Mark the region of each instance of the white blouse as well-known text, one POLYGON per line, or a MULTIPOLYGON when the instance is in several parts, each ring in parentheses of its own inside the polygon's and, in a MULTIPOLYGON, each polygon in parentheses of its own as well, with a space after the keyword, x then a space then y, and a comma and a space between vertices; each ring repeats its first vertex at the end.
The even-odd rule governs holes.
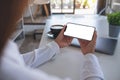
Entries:
MULTIPOLYGON (((47 74, 40 70, 34 69, 36 67, 42 64, 51 59, 52 59, 52 57, 56 55, 59 51, 60 50, 59 47, 55 41, 51 42, 45 46, 37 49, 31 52, 21 55, 19 52, 18 48, 14 42, 10 41, 9 40, 3 52, 5 54, 2 57, 1 65, 2 75, 1 77, 5 80, 70 80, 68 79, 61 79, 55 76, 52 76, 47 74)), ((81 80, 104 80, 103 73, 101 69, 98 61, 96 56, 90 53, 90 54, 85 55, 85 59, 82 72, 80 76, 81 76, 81 80)))

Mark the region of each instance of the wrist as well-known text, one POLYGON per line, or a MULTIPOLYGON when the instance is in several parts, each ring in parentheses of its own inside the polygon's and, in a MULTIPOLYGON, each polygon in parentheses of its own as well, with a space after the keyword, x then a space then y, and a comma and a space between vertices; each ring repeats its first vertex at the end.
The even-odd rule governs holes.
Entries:
POLYGON ((95 51, 95 49, 86 49, 82 48, 81 51, 82 51, 84 55, 92 53, 92 55, 95 51))
POLYGON ((88 55, 93 55, 95 53, 90 52, 92 53, 88 53, 84 54, 85 56, 88 55))
POLYGON ((83 51, 84 56, 85 55, 89 54, 93 54, 95 52, 93 51, 88 52, 84 51, 86 52, 83 51))
POLYGON ((55 38, 55 41, 59 47, 59 49, 60 47, 61 49, 60 44, 55 38))
POLYGON ((58 45, 55 41, 53 41, 49 43, 45 46, 48 46, 51 50, 53 54, 55 53, 59 53, 60 51, 60 49, 58 45))

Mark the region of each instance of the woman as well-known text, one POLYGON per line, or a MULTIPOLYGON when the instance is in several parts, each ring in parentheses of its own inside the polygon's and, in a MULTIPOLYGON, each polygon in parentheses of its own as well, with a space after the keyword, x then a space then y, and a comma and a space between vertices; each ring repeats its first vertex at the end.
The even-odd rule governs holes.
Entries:
MULTIPOLYGON (((0 78, 1 78, 0 80, 63 80, 49 75, 48 75, 45 73, 39 70, 40 71, 33 69, 33 68, 38 66, 43 63, 51 59, 60 49, 61 48, 68 46, 71 43, 72 39, 73 38, 69 37, 63 35, 65 28, 65 26, 62 30, 56 39, 52 42, 41 48, 39 48, 31 52, 27 53, 23 55, 20 55, 19 51, 15 43, 10 40, 9 39, 9 38, 12 34, 16 28, 16 24, 21 17, 24 10, 28 3, 28 1, 26 0, 1 0, 0 3, 0 11, 1 9, 0 16, 0 63, 0 78)), ((94 53, 96 38, 96 31, 94 34, 93 40, 89 42, 88 41, 80 40, 79 38, 79 42, 81 45, 81 49, 83 53, 85 56, 85 61, 83 67, 82 74, 79 76, 81 76, 81 80, 103 80, 103 74, 100 68, 98 61, 96 57, 93 53, 94 53)))

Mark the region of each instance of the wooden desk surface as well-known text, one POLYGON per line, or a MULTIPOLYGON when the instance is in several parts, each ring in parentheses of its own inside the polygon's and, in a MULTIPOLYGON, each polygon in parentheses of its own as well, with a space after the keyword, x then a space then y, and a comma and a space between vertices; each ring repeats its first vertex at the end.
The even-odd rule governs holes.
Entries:
MULTIPOLYGON (((80 78, 80 72, 83 60, 83 56, 79 48, 71 46, 61 49, 60 54, 57 55, 54 60, 51 61, 39 67, 42 70, 52 75, 54 75, 62 78, 69 77, 73 79, 71 80, 79 80, 80 78)), ((51 39, 47 36, 47 32, 50 31, 50 26, 56 24, 63 24, 63 25, 67 23, 72 21, 73 22, 85 24, 93 26, 95 26, 97 30, 99 38, 100 37, 109 37, 108 34, 108 24, 106 18, 107 17, 101 16, 88 15, 82 16, 68 16, 70 15, 59 16, 55 15, 57 16, 54 16, 50 19, 48 20, 44 30, 40 44, 40 46, 43 46, 48 43, 54 40, 52 39, 51 39)), ((95 54, 98 58, 104 74, 106 80, 119 80, 120 78, 119 73, 120 75, 120 51, 119 49, 120 45, 120 40, 118 37, 118 42, 114 55, 110 56, 110 55, 103 54, 96 52, 95 54)))

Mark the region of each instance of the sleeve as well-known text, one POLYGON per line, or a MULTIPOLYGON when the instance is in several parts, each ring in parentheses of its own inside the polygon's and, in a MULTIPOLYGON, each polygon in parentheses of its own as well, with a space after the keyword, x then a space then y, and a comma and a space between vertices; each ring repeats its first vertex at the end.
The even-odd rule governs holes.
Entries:
POLYGON ((104 76, 98 61, 97 57, 93 54, 89 53, 90 54, 85 55, 85 60, 83 65, 83 69, 81 73, 81 80, 104 80, 104 76))
POLYGON ((56 55, 58 52, 59 54, 59 48, 58 44, 54 41, 51 42, 45 46, 41 48, 39 48, 33 51, 26 53, 22 55, 25 63, 27 65, 34 68, 46 62, 51 59, 52 59, 52 57, 56 55))
MULTIPOLYGON (((26 66, 17 64, 16 63, 11 61, 11 60, 5 58, 4 61, 4 63, 2 63, 1 69, 4 75, 3 77, 6 78, 3 80, 62 80, 58 77, 49 75, 44 72, 40 70, 36 70, 26 66)), ((71 79, 64 78, 64 80, 69 80, 71 79)))

